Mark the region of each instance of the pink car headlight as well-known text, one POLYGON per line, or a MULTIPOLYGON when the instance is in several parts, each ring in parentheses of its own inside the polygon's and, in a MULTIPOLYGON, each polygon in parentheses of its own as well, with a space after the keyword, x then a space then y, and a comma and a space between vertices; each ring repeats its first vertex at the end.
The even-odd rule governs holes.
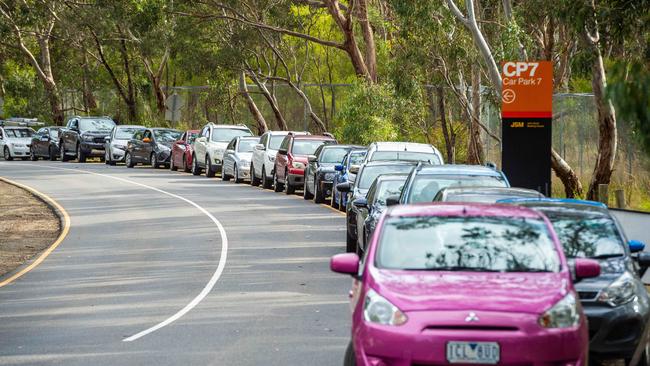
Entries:
POLYGON ((569 293, 543 314, 539 317, 539 324, 545 328, 570 328, 578 325, 580 321, 580 311, 579 306, 573 293, 569 293))
POLYGON ((397 307, 371 289, 366 294, 364 305, 364 319, 368 322, 385 325, 394 325, 396 326, 404 324, 408 319, 406 315, 397 307))

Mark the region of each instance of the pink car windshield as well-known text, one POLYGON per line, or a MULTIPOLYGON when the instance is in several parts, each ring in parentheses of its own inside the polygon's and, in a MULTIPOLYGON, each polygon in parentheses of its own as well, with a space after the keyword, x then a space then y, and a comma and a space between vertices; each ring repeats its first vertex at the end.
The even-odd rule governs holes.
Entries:
POLYGON ((427 217, 396 217, 387 219, 384 225, 376 257, 376 265, 381 268, 407 270, 470 271, 485 272, 556 272, 560 270, 560 259, 555 246, 549 235, 544 221, 538 219, 495 217, 453 217, 429 216, 427 217))

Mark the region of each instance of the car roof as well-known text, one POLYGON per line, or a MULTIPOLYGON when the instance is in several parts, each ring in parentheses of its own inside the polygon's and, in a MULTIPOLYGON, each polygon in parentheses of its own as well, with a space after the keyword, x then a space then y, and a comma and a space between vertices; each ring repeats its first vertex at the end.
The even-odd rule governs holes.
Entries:
POLYGON ((277 130, 273 130, 271 131, 267 131, 264 133, 271 135, 287 135, 290 133, 297 136, 298 135, 307 135, 311 134, 307 131, 287 131, 277 130))
POLYGON ((172 128, 160 127, 156 127, 152 128, 148 128, 151 130, 170 130, 182 132, 182 131, 172 128))
POLYGON ((333 144, 327 144, 329 145, 323 145, 323 150, 326 149, 331 149, 335 148, 342 149, 354 149, 354 146, 352 145, 333 144))
POLYGON ((236 129, 245 130, 249 131, 250 129, 245 125, 234 125, 220 124, 216 124, 212 122, 209 122, 208 125, 209 125, 213 128, 222 129, 236 129))
POLYGON ((9 129, 29 129, 33 130, 34 129, 28 126, 4 126, 3 128, 8 130, 9 129))
POLYGON ((425 204, 401 205, 392 206, 387 212, 387 216, 396 217, 435 216, 467 216, 474 217, 479 216, 502 217, 534 218, 543 219, 544 215, 539 212, 529 208, 513 205, 493 204, 471 203, 423 203, 425 204))
POLYGON ((425 152, 433 152, 437 150, 431 145, 423 143, 405 142, 373 142, 370 146, 375 148, 376 151, 402 151, 425 152))
POLYGON ((544 198, 542 194, 534 190, 530 189, 521 188, 513 187, 490 187, 478 186, 474 187, 470 186, 464 186, 460 187, 456 186, 457 187, 447 187, 440 190, 443 191, 450 195, 459 194, 457 195, 470 194, 481 194, 490 195, 509 194, 518 195, 516 194, 525 195, 537 195, 537 197, 544 198))
POLYGON ((417 161, 403 160, 380 160, 376 161, 373 161, 367 162, 363 164, 363 167, 381 166, 400 165, 408 165, 415 166, 419 163, 417 161))
POLYGON ((397 174, 395 173, 389 173, 387 174, 383 174, 379 175, 376 179, 377 182, 380 182, 394 180, 398 181, 402 180, 402 181, 407 179, 408 177, 408 173, 397 174))
POLYGON ((539 209, 548 210, 560 211, 569 209, 573 211, 580 211, 586 214, 600 213, 609 215, 608 207, 604 204, 599 202, 594 201, 560 198, 544 198, 538 199, 516 198, 514 199, 509 199, 499 200, 498 203, 513 204, 539 209))
POLYGON ((116 128, 120 129, 121 128, 142 128, 142 129, 146 128, 146 127, 139 125, 116 125, 116 128))
POLYGON ((470 175, 500 176, 502 176, 501 172, 485 166, 475 165, 450 164, 438 165, 421 164, 416 174, 429 175, 433 175, 456 174, 460 173, 470 175))
POLYGON ((237 139, 244 140, 259 140, 260 138, 260 136, 238 136, 237 139))
POLYGON ((322 140, 337 141, 333 138, 328 136, 320 135, 293 135, 293 138, 296 139, 307 139, 318 140, 322 140))

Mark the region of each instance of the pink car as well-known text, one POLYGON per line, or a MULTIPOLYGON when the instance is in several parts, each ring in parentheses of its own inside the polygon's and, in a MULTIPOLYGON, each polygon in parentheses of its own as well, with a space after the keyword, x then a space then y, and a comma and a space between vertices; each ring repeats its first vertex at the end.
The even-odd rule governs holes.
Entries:
POLYGON ((588 335, 587 322, 572 282, 572 271, 577 279, 599 276, 600 265, 593 260, 577 259, 570 269, 555 232, 544 215, 532 210, 498 205, 464 204, 427 204, 410 206, 397 206, 388 210, 380 220, 369 245, 365 260, 361 262, 354 252, 333 256, 330 263, 332 271, 354 275, 353 286, 350 295, 353 314, 352 338, 345 357, 344 365, 401 366, 461 364, 536 365, 586 366, 588 350, 588 335))

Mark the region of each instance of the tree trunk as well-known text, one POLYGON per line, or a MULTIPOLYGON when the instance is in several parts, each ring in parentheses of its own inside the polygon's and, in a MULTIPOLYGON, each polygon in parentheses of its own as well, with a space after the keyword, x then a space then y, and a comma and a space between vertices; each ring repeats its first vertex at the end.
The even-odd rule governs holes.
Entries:
POLYGON ((473 164, 482 164, 484 159, 483 154, 483 143, 482 143, 480 127, 477 121, 480 121, 481 113, 481 99, 480 86, 481 80, 480 73, 480 69, 478 65, 473 65, 471 70, 472 74, 471 76, 472 80, 471 99, 471 113, 469 125, 470 126, 469 133, 468 163, 473 164))
POLYGON ((44 84, 50 107, 53 122, 57 125, 63 125, 64 121, 64 115, 62 107, 60 94, 58 89, 56 85, 53 81, 49 82, 44 82, 44 84))
MULTIPOLYGON (((437 99, 438 108, 441 120, 441 124, 443 135, 445 140, 446 154, 446 163, 451 164, 455 164, 455 138, 453 130, 450 124, 448 127, 446 116, 446 108, 444 94, 444 89, 440 86, 436 87, 437 99)), ((451 121, 448 122, 451 124, 451 121)))
POLYGON ((358 0, 359 12, 359 21, 362 30, 365 46, 365 61, 370 79, 374 82, 377 82, 376 47, 374 39, 374 35, 368 16, 367 0, 358 0))
POLYGON ((135 94, 135 89, 131 73, 128 51, 125 40, 121 39, 119 42, 120 44, 120 51, 122 58, 124 70, 126 74, 127 78, 127 97, 125 101, 127 105, 128 115, 129 121, 137 121, 137 106, 135 94))
POLYGON ((563 183, 565 190, 565 194, 567 198, 572 198, 583 195, 583 187, 577 175, 562 157, 553 149, 551 152, 551 166, 556 175, 563 183))
POLYGON ((254 83, 258 86, 262 94, 268 102, 273 112, 278 128, 283 131, 287 131, 288 127, 286 122, 277 102, 277 99, 273 96, 264 83, 261 82, 258 77, 254 74, 252 70, 250 70, 249 74, 254 83))
POLYGON ((615 111, 611 101, 605 96, 606 78, 602 55, 596 41, 593 46, 594 58, 592 66, 592 86, 594 94, 594 100, 597 110, 599 130, 598 156, 587 195, 587 199, 597 200, 597 189, 599 184, 609 184, 614 166, 617 148, 617 131, 615 111))
POLYGON ((246 81, 244 72, 240 72, 240 92, 244 97, 246 101, 248 108, 257 124, 258 130, 258 134, 260 135, 268 131, 268 126, 263 116, 256 105, 249 93, 246 85, 246 81))
POLYGON ((98 107, 96 99, 93 94, 90 81, 90 73, 88 63, 88 58, 87 54, 84 49, 83 56, 84 61, 83 66, 83 80, 82 80, 84 108, 86 113, 88 113, 98 107))

